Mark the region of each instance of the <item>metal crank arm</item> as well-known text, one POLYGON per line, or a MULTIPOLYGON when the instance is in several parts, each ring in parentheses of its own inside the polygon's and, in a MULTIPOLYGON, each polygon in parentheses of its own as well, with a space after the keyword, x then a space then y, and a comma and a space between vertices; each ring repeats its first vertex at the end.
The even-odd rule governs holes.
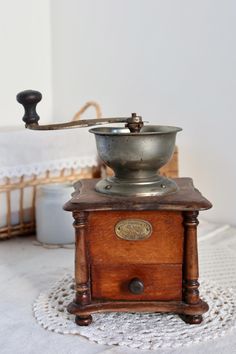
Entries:
POLYGON ((40 92, 32 90, 26 90, 17 94, 17 101, 22 104, 25 110, 25 113, 22 119, 25 123, 26 128, 34 130, 56 130, 87 127, 112 123, 126 123, 126 125, 130 130, 132 132, 139 132, 143 125, 142 118, 141 116, 137 116, 136 113, 132 113, 131 117, 120 117, 110 118, 92 119, 88 119, 68 122, 64 123, 60 123, 44 125, 39 125, 38 122, 40 118, 36 111, 36 105, 40 102, 42 98, 42 94, 40 92))

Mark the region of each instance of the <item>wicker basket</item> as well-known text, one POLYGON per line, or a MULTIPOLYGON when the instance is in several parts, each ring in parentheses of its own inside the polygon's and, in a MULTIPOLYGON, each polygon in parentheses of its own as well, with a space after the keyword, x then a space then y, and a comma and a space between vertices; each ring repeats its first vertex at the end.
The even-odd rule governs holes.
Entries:
POLYGON ((93 167, 87 168, 77 171, 73 169, 66 170, 66 169, 61 170, 57 176, 52 171, 48 171, 42 176, 32 175, 31 177, 21 176, 20 178, 14 179, 6 178, 4 184, 0 185, 1 206, 3 202, 6 206, 6 215, 0 214, 1 219, 1 223, 5 224, 0 227, 0 239, 9 238, 13 236, 22 236, 31 234, 35 232, 35 208, 36 190, 37 186, 44 184, 55 183, 75 182, 77 180, 83 178, 91 178, 99 174, 98 168, 93 167), (18 211, 12 211, 13 204, 12 197, 15 192, 17 192, 17 200, 18 207, 14 206, 18 211), (28 196, 26 204, 26 195, 28 196))
MULTIPOLYGON (((58 171, 47 171, 42 175, 35 175, 27 176, 23 175, 18 178, 4 178, 0 183, 0 240, 6 239, 16 236, 22 236, 32 234, 35 232, 35 208, 36 192, 37 186, 44 184, 55 183, 75 182, 77 180, 83 178, 91 178, 100 176, 100 166, 89 167, 76 170, 75 168, 67 169, 62 169, 58 171)), ((82 115, 87 109, 91 107, 95 109, 97 119, 101 117, 101 110, 99 104, 93 101, 89 101, 75 114, 72 120, 79 120, 82 115)))

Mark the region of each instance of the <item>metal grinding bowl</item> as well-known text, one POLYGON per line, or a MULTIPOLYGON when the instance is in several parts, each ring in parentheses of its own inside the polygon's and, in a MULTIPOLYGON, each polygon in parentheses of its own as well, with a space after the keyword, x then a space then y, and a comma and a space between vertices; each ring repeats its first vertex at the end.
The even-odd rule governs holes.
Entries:
POLYGON ((88 131, 95 134, 98 153, 102 161, 114 171, 115 176, 106 178, 99 181, 96 186, 96 191, 110 195, 131 196, 159 196, 170 193, 176 192, 178 188, 174 181, 158 174, 158 170, 170 160, 173 154, 175 146, 176 134, 183 129, 177 127, 167 126, 150 125, 142 127, 139 133, 131 133, 129 129, 125 128, 109 127, 103 127, 93 128, 88 131))
POLYGON ((106 178, 99 181, 96 186, 97 191, 105 194, 121 196, 159 196, 175 192, 178 190, 176 183, 170 179, 159 175, 158 170, 168 162, 172 156, 175 145, 176 134, 183 129, 170 126, 148 125, 144 126, 141 116, 132 113, 130 117, 124 117, 93 119, 83 120, 45 125, 38 125, 39 117, 36 111, 36 104, 42 100, 42 93, 32 90, 26 90, 21 92, 17 96, 17 101, 22 104, 25 110, 23 118, 26 128, 37 130, 55 130, 85 127, 113 123, 125 123, 125 128, 115 127, 101 127, 89 129, 91 133, 95 134, 98 153, 101 159, 105 164, 113 169, 115 176, 106 178))

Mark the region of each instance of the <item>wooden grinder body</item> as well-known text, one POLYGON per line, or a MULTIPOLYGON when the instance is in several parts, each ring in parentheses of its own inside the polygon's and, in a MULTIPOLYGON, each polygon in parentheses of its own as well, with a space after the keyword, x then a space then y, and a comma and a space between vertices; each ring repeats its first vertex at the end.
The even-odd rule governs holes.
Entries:
POLYGON ((89 325, 92 320, 92 313, 109 311, 132 312, 172 312, 180 314, 185 322, 193 324, 201 323, 203 314, 208 310, 208 305, 199 298, 197 237, 198 211, 211 208, 211 204, 194 187, 191 178, 179 178, 175 180, 179 187, 179 192, 161 197, 135 197, 131 198, 106 196, 95 191, 96 179, 88 180, 82 180, 75 185, 76 189, 70 201, 63 208, 73 213, 76 236, 75 263, 75 300, 67 306, 69 312, 76 315, 76 324, 81 325, 89 325), (144 235, 140 237, 137 227, 141 227, 144 235))

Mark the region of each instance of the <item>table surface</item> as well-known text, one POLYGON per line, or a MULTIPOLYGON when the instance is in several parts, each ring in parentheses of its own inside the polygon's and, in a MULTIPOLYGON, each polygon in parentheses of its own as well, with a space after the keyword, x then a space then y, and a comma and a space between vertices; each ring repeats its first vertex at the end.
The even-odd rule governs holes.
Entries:
MULTIPOLYGON (((40 246, 35 246, 34 237, 27 238, 18 238, 5 241, 0 243, 0 320, 0 354, 12 354, 16 352, 19 354, 35 354, 41 353, 48 354, 52 353, 67 354, 73 353, 86 354, 104 353, 109 354, 146 354, 155 353, 162 354, 166 353, 177 354, 195 354, 199 353, 212 354, 231 354, 236 352, 236 330, 234 330, 224 337, 218 339, 210 342, 194 345, 190 347, 174 349, 160 349, 153 351, 146 351, 124 347, 110 347, 93 343, 82 337, 78 336, 57 334, 46 330, 40 327, 33 316, 32 307, 34 300, 38 297, 39 293, 48 289, 53 283, 61 278, 65 273, 69 273, 73 274, 74 258, 74 250, 62 248, 54 249, 46 249, 40 246)), ((236 251, 236 229, 231 230, 227 225, 223 225, 216 227, 206 224, 204 231, 200 227, 199 247, 200 255, 200 265, 202 251, 206 250, 206 242, 213 247, 222 248, 223 244, 231 253, 236 251), (207 237, 201 235, 207 231, 207 237)), ((235 277, 234 281, 236 281, 236 269, 234 269, 235 273, 235 277)), ((202 275, 205 272, 202 268, 202 275)))

